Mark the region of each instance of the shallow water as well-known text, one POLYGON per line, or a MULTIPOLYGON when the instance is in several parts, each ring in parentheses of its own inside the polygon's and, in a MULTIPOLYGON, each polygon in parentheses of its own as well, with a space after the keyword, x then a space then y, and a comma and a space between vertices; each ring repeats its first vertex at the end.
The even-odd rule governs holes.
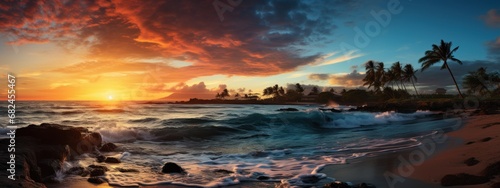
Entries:
MULTIPOLYGON (((461 121, 457 119, 445 119, 431 112, 421 111, 410 114, 402 114, 391 112, 374 113, 360 112, 347 112, 337 113, 319 111, 320 106, 244 105, 215 105, 145 104, 134 102, 111 103, 99 102, 18 102, 16 115, 20 126, 26 126, 30 124, 53 123, 88 128, 101 134, 105 142, 114 142, 121 148, 120 152, 106 153, 123 159, 121 164, 111 165, 111 170, 106 176, 111 185, 150 185, 170 183, 184 185, 212 186, 237 184, 246 181, 255 181, 268 177, 268 181, 287 181, 297 185, 305 184, 297 180, 305 175, 312 174, 321 178, 328 178, 315 172, 326 164, 338 164, 350 159, 418 146, 423 138, 436 134, 438 130, 447 131, 461 121), (174 162, 186 169, 189 175, 169 174, 159 173, 164 162, 174 162), (116 168, 136 168, 140 173, 121 173, 116 168), (298 108, 299 112, 277 112, 277 108, 298 108), (214 173, 214 169, 234 170, 234 174, 214 173)), ((93 158, 84 155, 77 161, 68 161, 68 166, 87 166, 95 162, 93 158)), ((0 124, 3 128, 7 120, 4 115, 0 120, 0 124)), ((3 136, 6 129, 0 129, 3 136)))

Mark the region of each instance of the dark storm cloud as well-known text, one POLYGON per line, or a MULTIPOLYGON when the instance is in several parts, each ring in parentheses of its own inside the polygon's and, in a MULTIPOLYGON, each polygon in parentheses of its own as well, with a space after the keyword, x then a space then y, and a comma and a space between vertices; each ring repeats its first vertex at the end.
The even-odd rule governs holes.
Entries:
MULTIPOLYGON (((434 66, 422 72, 418 71, 416 75, 418 80, 415 85, 422 86, 419 90, 424 90, 428 92, 432 92, 437 88, 447 88, 451 90, 455 90, 455 87, 452 79, 449 73, 446 69, 440 70, 440 66, 434 66)), ((458 84, 461 85, 463 77, 467 74, 472 71, 476 71, 479 67, 486 67, 488 72, 493 71, 500 71, 500 62, 486 61, 464 61, 462 65, 452 62, 450 63, 450 67, 453 73, 458 84)), ((454 92, 450 91, 448 92, 454 92)))
POLYGON ((202 67, 209 74, 250 75, 271 75, 292 70, 299 66, 315 62, 322 55, 307 53, 307 46, 322 42, 337 29, 334 19, 345 15, 357 5, 357 2, 337 0, 329 2, 337 6, 325 6, 323 1, 298 1, 276 0, 267 1, 261 0, 245 1, 235 6, 224 0, 216 1, 232 8, 223 12, 224 20, 219 19, 220 12, 214 6, 214 1, 205 1, 191 0, 175 1, 83 0, 64 2, 27 0, 29 1, 1 1, 0 31, 15 36, 14 44, 56 42, 65 46, 70 50, 75 46, 87 46, 90 52, 89 57, 112 58, 166 58, 192 62, 194 67, 202 67))

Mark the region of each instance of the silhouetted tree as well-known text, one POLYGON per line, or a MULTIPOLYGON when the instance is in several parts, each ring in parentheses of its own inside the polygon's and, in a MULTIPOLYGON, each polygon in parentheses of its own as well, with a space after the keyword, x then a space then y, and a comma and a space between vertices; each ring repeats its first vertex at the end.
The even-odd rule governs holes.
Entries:
POLYGON ((295 92, 296 90, 299 94, 300 93, 304 92, 304 90, 302 86, 298 83, 296 83, 295 88, 295 92))
POLYGON ((463 79, 464 88, 468 89, 468 93, 473 94, 473 93, 477 93, 481 95, 490 94, 492 94, 490 88, 492 88, 496 85, 495 80, 498 79, 498 73, 492 73, 488 74, 486 71, 486 68, 482 67, 481 66, 478 70, 470 72, 463 79))
POLYGON ((415 74, 417 71, 418 70, 414 70, 413 66, 411 64, 407 64, 404 66, 403 75, 403 80, 407 82, 411 82, 415 90, 416 95, 418 96, 418 92, 415 86, 414 82, 418 81, 417 80, 417 78, 415 74))
POLYGON ((314 86, 311 91, 309 95, 317 95, 319 92, 318 88, 315 86, 314 86))
POLYGON ((221 98, 229 97, 230 96, 228 90, 226 89, 224 89, 221 94, 220 93, 221 98))
POLYGON ((441 67, 441 71, 443 69, 448 69, 449 72, 455 84, 457 90, 461 98, 463 98, 463 96, 456 81, 450 68, 448 64, 449 59, 450 60, 456 62, 462 66, 462 62, 458 59, 454 57, 453 53, 457 51, 459 47, 458 46, 452 50, 452 42, 448 42, 448 43, 441 40, 441 44, 438 46, 435 44, 432 45, 432 49, 425 52, 425 56, 419 59, 419 63, 423 63, 422 64, 421 72, 427 69, 433 65, 441 61, 443 61, 443 63, 441 67))

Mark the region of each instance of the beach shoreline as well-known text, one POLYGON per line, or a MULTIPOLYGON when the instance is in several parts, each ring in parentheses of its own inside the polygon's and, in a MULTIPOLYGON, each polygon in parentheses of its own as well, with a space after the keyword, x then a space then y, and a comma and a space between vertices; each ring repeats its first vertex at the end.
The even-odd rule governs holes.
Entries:
MULTIPOLYGON (((433 188, 443 187, 440 180, 446 175, 464 173, 480 176, 482 172, 487 166, 500 160, 500 149, 494 145, 500 144, 500 140, 497 135, 500 135, 500 114, 495 115, 486 115, 472 116, 467 118, 464 124, 460 129, 446 133, 443 138, 447 138, 445 142, 437 144, 431 155, 425 156, 425 160, 420 163, 411 163, 416 161, 420 162, 418 157, 414 157, 412 162, 409 156, 416 156, 420 148, 414 148, 375 156, 356 159, 345 164, 325 166, 321 173, 325 173, 327 176, 334 177, 341 181, 349 181, 354 183, 367 182, 374 184, 377 188, 384 187, 399 188, 397 187, 412 188, 424 187, 433 188), (473 157, 480 162, 472 166, 468 166, 463 162, 473 157)), ((489 182, 475 185, 461 185, 460 187, 474 188, 485 187, 491 187, 494 183, 499 182, 499 178, 497 177, 489 182)))

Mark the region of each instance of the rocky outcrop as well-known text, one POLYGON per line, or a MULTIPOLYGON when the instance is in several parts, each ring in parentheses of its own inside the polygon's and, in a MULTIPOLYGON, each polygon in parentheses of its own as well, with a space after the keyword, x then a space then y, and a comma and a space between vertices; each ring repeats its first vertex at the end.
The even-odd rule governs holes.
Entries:
POLYGON ((294 108, 283 108, 276 110, 277 111, 300 111, 298 109, 294 108))
POLYGON ((165 173, 185 173, 185 170, 181 167, 175 163, 169 162, 167 162, 167 164, 166 162, 162 168, 162 172, 165 173))
POLYGON ((102 152, 111 152, 116 150, 117 148, 117 146, 115 144, 111 143, 107 143, 103 145, 102 145, 100 149, 98 149, 102 152))
MULTIPOLYGON (((80 154, 94 152, 96 148, 101 146, 102 139, 99 133, 91 132, 84 128, 73 127, 55 124, 50 124, 44 123, 40 125, 31 125, 16 130, 15 139, 16 144, 15 151, 16 181, 12 181, 8 179, 4 180, 0 183, 3 187, 45 187, 44 182, 53 182, 56 172, 61 171, 63 162, 72 159, 80 154)), ((7 161, 10 154, 5 150, 0 150, 1 161, 7 161)), ((5 139, 0 141, 1 148, 6 148, 10 140, 5 139)), ((0 163, 1 169, 8 169, 7 163, 0 163)), ((80 169, 75 168, 73 173, 82 173, 80 169)))

